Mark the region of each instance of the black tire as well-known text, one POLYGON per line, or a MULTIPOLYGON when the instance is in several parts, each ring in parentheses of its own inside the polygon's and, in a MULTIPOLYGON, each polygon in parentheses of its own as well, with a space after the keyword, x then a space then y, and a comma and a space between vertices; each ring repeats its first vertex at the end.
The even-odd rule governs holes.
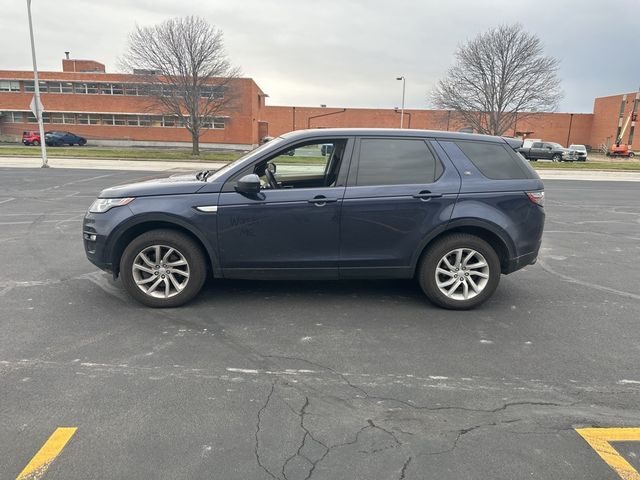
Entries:
POLYGON ((423 255, 419 266, 418 279, 421 287, 428 299, 437 306, 453 310, 467 310, 478 306, 490 298, 499 284, 501 273, 500 261, 496 252, 486 241, 473 235, 460 233, 462 234, 452 234, 441 238, 431 245, 423 255), (480 254, 486 262, 488 270, 488 278, 481 290, 471 298, 465 299, 456 299, 446 295, 437 285, 437 274, 436 269, 445 256, 456 249, 470 249, 480 254))
MULTIPOLYGON (((185 304, 197 295, 203 286, 207 273, 206 258, 199 245, 189 237, 179 232, 171 230, 152 230, 137 237, 126 247, 120 261, 120 276, 123 284, 129 295, 137 301, 147 306, 156 308, 175 307, 185 304), (182 290, 170 296, 161 298, 147 293, 136 282, 133 271, 134 263, 140 254, 147 249, 157 245, 177 251, 186 261, 186 269, 188 277, 182 290)), ((151 273, 138 273, 151 278, 151 273)), ((162 271, 155 274, 157 278, 166 271, 162 271)), ((169 275, 167 272, 167 279, 161 285, 168 283, 169 275)), ((148 258, 154 262, 159 259, 153 258, 148 258)), ((149 270, 155 270, 153 266, 149 270)), ((161 262, 157 263, 162 266, 161 262)))
POLYGON ((82 146, 86 145, 87 141, 84 139, 82 139, 78 142, 78 146, 82 146))
POLYGON ((32 144, 34 146, 40 146, 40 142, 38 141, 33 141, 32 144))
POLYGON ((562 155, 560 154, 554 154, 552 158, 552 161, 557 162, 561 162, 562 160, 562 155))
POLYGON ((629 152, 629 158, 633 158, 635 155, 635 153, 633 152, 629 152))

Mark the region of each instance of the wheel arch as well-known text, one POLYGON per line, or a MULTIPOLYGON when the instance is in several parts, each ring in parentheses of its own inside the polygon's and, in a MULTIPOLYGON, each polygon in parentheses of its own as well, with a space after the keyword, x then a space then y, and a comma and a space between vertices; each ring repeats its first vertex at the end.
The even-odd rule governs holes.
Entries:
POLYGON ((436 231, 430 236, 424 240, 414 255, 412 266, 414 274, 416 274, 422 257, 432 244, 441 238, 445 236, 457 233, 467 233, 478 237, 484 240, 495 249, 500 261, 501 269, 504 273, 508 266, 510 259, 514 256, 515 248, 512 241, 504 230, 498 225, 488 221, 473 219, 457 219, 450 222, 444 227, 436 231))
POLYGON ((196 242, 209 262, 208 269, 212 272, 214 276, 221 276, 221 270, 216 252, 204 234, 197 229, 192 225, 177 217, 167 214, 160 213, 156 214, 134 217, 117 229, 107 241, 107 247, 108 257, 111 261, 114 279, 118 276, 120 267, 120 260, 126 247, 133 239, 142 234, 152 230, 167 229, 173 230, 184 234, 196 242))

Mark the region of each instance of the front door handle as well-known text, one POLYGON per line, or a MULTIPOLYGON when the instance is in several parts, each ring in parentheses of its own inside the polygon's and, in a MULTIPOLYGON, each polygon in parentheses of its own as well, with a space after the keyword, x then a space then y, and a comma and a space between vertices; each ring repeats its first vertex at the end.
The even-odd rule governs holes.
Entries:
POLYGON ((319 207, 323 206, 327 203, 337 202, 337 198, 328 198, 322 195, 319 195, 307 201, 310 203, 314 204, 319 207))
POLYGON ((433 193, 427 190, 423 191, 422 191, 417 194, 413 195, 413 198, 415 198, 423 200, 428 200, 432 198, 439 198, 443 196, 442 194, 438 193, 433 193))

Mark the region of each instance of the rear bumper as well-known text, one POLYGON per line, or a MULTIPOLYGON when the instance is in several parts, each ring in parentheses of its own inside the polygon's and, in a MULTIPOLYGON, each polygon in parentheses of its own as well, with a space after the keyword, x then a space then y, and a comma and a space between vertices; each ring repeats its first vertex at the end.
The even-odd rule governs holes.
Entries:
POLYGON ((504 274, 508 274, 516 271, 525 267, 536 263, 539 251, 540 243, 537 248, 532 252, 510 259, 507 264, 504 268, 502 272, 504 274))

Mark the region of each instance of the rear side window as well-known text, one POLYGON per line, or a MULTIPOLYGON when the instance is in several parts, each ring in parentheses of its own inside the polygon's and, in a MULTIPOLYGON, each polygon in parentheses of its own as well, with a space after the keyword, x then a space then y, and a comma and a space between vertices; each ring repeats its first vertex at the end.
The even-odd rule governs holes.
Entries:
POLYGON ((485 142, 480 142, 458 141, 456 144, 485 177, 492 179, 520 179, 533 178, 516 154, 505 145, 485 142))
POLYGON ((443 168, 436 159, 424 140, 418 139, 391 139, 361 139, 360 151, 356 185, 361 186, 386 185, 421 184, 433 183, 443 168))

